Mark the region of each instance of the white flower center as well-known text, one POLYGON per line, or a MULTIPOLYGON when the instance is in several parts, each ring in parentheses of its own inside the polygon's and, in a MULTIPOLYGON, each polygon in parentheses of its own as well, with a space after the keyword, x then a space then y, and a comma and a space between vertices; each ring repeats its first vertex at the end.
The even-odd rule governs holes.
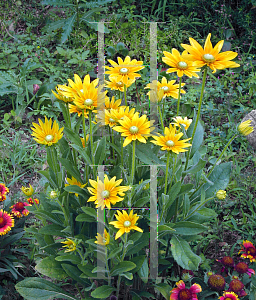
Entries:
POLYGON ((112 118, 109 118, 109 122, 113 123, 114 122, 116 121, 112 118))
POLYGON ((108 198, 110 196, 110 192, 108 190, 104 190, 103 192, 102 190, 101 196, 104 198, 108 198))
POLYGON ((129 129, 129 130, 131 134, 135 134, 138 133, 139 129, 137 126, 131 126, 129 129))
POLYGON ((83 93, 83 89, 82 89, 79 91, 83 93))
POLYGON ((202 57, 202 58, 206 63, 210 63, 215 61, 215 59, 213 55, 211 54, 204 54, 202 57))
POLYGON ((168 140, 166 143, 167 146, 169 147, 173 147, 175 144, 172 140, 168 140))
POLYGON ((126 74, 130 71, 126 68, 121 68, 120 71, 121 74, 126 74))
POLYGON ((84 105, 87 106, 91 106, 93 104, 93 100, 91 99, 87 99, 84 101, 84 105))
POLYGON ((183 70, 187 68, 188 66, 186 62, 182 61, 181 60, 178 64, 179 69, 182 69, 183 70))
POLYGON ((167 86, 163 86, 162 88, 165 92, 169 91, 169 87, 167 86))
POLYGON ((127 222, 126 220, 123 224, 124 227, 128 227, 131 226, 131 222, 127 220, 127 222))
POLYGON ((54 136, 50 134, 51 135, 47 135, 45 138, 46 141, 49 142, 53 140, 54 138, 54 136))

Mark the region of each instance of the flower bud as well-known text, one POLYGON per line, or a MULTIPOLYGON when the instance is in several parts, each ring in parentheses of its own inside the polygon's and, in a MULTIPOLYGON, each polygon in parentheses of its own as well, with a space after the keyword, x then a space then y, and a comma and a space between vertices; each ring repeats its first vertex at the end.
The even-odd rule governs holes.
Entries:
POLYGON ((222 190, 220 190, 216 193, 216 197, 220 200, 224 200, 226 197, 226 191, 222 190))

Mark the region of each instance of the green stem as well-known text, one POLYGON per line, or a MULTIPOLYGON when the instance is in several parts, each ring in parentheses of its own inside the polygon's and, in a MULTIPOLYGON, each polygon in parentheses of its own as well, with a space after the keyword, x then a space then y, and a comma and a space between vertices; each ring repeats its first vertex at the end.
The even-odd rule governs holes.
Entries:
POLYGON ((170 155, 170 151, 168 151, 167 154, 167 160, 166 167, 165 182, 164 193, 166 196, 167 190, 167 185, 168 173, 169 167, 170 155))
POLYGON ((132 165, 131 180, 131 186, 133 183, 134 176, 135 170, 135 150, 136 140, 134 140, 133 143, 132 159, 132 165))
POLYGON ((164 107, 165 109, 165 104, 166 96, 164 99, 163 97, 161 101, 163 102, 162 107, 162 116, 164 120, 165 117, 165 112, 164 107))
MULTIPOLYGON (((126 250, 126 245, 128 236, 128 232, 127 234, 126 232, 125 239, 123 250, 123 253, 121 259, 122 262, 125 256, 126 250)), ((117 284, 117 292, 116 296, 117 294, 117 299, 119 299, 119 295, 120 287, 121 276, 119 274, 117 284)))
POLYGON ((182 77, 179 77, 179 88, 178 95, 177 110, 177 117, 179 113, 180 101, 181 87, 182 81, 182 77))
POLYGON ((83 298, 83 297, 80 290, 78 286, 78 283, 75 284, 75 285, 81 298, 82 300, 83 298))
MULTIPOLYGON (((111 128, 110 127, 111 133, 112 144, 114 144, 114 130, 111 128)), ((114 148, 112 148, 113 152, 112 151, 113 159, 114 161, 115 159, 115 152, 114 148)))
MULTIPOLYGON (((68 103, 66 101, 65 105, 66 104, 67 113, 68 117, 68 124, 69 122, 68 126, 70 130, 71 128, 71 118, 70 116, 68 103)), ((75 165, 77 165, 76 154, 74 147, 73 149, 72 147, 73 157, 75 165)))
POLYGON ((127 98, 126 93, 127 89, 126 91, 126 86, 124 83, 124 92, 125 104, 127 107, 127 98))
POLYGON ((89 121, 90 137, 91 152, 93 167, 94 178, 96 173, 95 168, 95 159, 93 153, 93 143, 92 128, 92 112, 93 111, 89 110, 89 121))
POLYGON ((121 166, 123 166, 123 138, 121 135, 121 166))
MULTIPOLYGON (((192 145, 193 141, 197 127, 200 116, 201 106, 202 106, 203 94, 206 80, 207 72, 207 66, 204 71, 204 73, 203 77, 201 93, 199 103, 198 111, 195 124, 190 142, 192 145)), ((184 171, 188 170, 187 169, 189 159, 192 146, 190 148, 187 152, 186 162, 184 171)))
POLYGON ((106 268, 108 272, 108 286, 111 286, 111 279, 109 267, 108 263, 107 248, 106 246, 105 252, 106 266, 106 268))
MULTIPOLYGON (((238 135, 236 133, 229 141, 221 153, 219 157, 215 162, 209 173, 207 174, 206 178, 210 178, 209 177, 213 171, 216 165, 220 159, 221 159, 228 147, 232 142, 238 135)), ((201 187, 205 182, 204 180, 197 189, 191 194, 190 198, 192 198, 192 197, 201 187)))
POLYGON ((161 126, 164 133, 164 127, 162 115, 161 110, 159 104, 158 107, 160 118, 161 126))

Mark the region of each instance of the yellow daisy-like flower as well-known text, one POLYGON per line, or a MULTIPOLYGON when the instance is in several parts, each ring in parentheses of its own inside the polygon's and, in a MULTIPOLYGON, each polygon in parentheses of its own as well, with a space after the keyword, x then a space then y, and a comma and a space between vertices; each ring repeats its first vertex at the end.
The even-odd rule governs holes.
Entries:
POLYGON ((118 64, 112 60, 108 60, 109 62, 113 67, 110 67, 106 66, 105 68, 111 71, 105 71, 106 74, 110 74, 109 78, 111 79, 115 77, 116 77, 117 82, 122 82, 127 86, 129 83, 129 79, 131 80, 135 80, 137 76, 138 77, 141 77, 141 75, 135 72, 139 71, 145 67, 141 65, 144 63, 142 61, 138 61, 135 59, 131 60, 130 56, 126 56, 124 60, 124 61, 119 57, 117 58, 118 62, 118 64))
POLYGON ((150 92, 148 93, 149 97, 149 100, 155 103, 157 102, 161 102, 163 99, 164 98, 166 97, 163 89, 151 88, 150 92))
POLYGON ((241 66, 231 60, 235 58, 238 53, 232 51, 228 51, 220 53, 224 43, 224 40, 219 41, 213 49, 212 44, 210 40, 211 36, 211 33, 209 33, 205 42, 204 48, 195 40, 193 38, 189 38, 190 44, 192 45, 182 44, 180 45, 189 52, 189 55, 183 55, 188 59, 194 61, 197 67, 202 67, 205 65, 209 66, 213 71, 214 74, 217 69, 234 68, 241 66))
POLYGON ((78 91, 77 90, 77 95, 74 95, 74 104, 80 108, 81 109, 85 109, 92 110, 97 107, 98 104, 101 105, 104 103, 105 96, 107 92, 108 91, 102 92, 101 93, 102 86, 96 89, 93 83, 89 85, 91 86, 86 86, 88 87, 82 91, 84 92, 78 91))
POLYGON ((116 177, 115 176, 109 180, 107 175, 105 173, 104 178, 104 184, 97 176, 97 182, 93 180, 89 179, 89 181, 92 187, 87 188, 89 192, 92 196, 88 199, 88 202, 95 202, 96 206, 96 208, 101 207, 102 210, 106 205, 109 209, 111 208, 111 204, 114 205, 118 202, 123 201, 121 200, 125 199, 120 197, 125 196, 125 192, 129 190, 131 188, 128 186, 119 186, 123 180, 121 179, 115 181, 116 177))
POLYGON ((117 211, 117 214, 119 215, 115 215, 117 221, 113 221, 108 224, 114 225, 115 228, 119 228, 119 231, 116 233, 115 240, 117 239, 125 233, 129 233, 131 230, 135 230, 141 232, 143 232, 143 230, 137 226, 135 226, 136 223, 139 218, 136 213, 133 216, 133 210, 130 211, 129 216, 125 210, 121 211, 123 212, 117 211))
POLYGON ((58 99, 66 103, 72 102, 73 101, 73 97, 68 97, 63 95, 62 92, 64 91, 61 87, 57 86, 59 87, 56 87, 56 92, 58 93, 55 93, 52 89, 52 93, 56 96, 55 97, 58 99))
MULTIPOLYGON (((106 87, 111 89, 112 90, 118 90, 122 92, 124 92, 124 83, 122 81, 118 81, 116 77, 109 78, 110 81, 106 81, 105 79, 106 87)), ((128 80, 128 84, 126 86, 127 88, 132 85, 135 81, 135 79, 131 80, 128 80)))
POLYGON ((165 56, 167 56, 162 58, 163 62, 172 67, 173 68, 169 68, 166 72, 167 73, 177 72, 178 77, 182 77, 184 74, 191 78, 193 76, 198 78, 199 77, 197 73, 195 72, 200 72, 200 69, 197 68, 192 61, 187 60, 182 56, 188 52, 184 51, 181 56, 179 52, 177 49, 173 48, 171 53, 166 51, 162 51, 165 56))
MULTIPOLYGON (((82 108, 81 110, 78 106, 70 104, 69 105, 69 111, 70 115, 72 113, 77 113, 77 114, 79 118, 82 114, 82 108)), ((88 114, 86 110, 84 110, 84 117, 87 118, 88 118, 88 114)))
POLYGON ((238 129, 239 133, 245 136, 246 136, 253 132, 254 130, 252 126, 250 126, 251 122, 251 120, 249 120, 242 122, 238 127, 238 129))
POLYGON ((74 76, 75 82, 74 82, 70 79, 68 79, 69 85, 71 86, 62 85, 58 85, 59 89, 61 89, 61 94, 65 95, 64 96, 73 98, 75 94, 76 96, 77 94, 77 92, 83 93, 84 90, 89 89, 91 84, 93 84, 94 87, 96 87, 99 81, 99 79, 96 79, 91 82, 90 81, 90 76, 89 74, 84 77, 84 81, 82 82, 81 78, 76 74, 74 74, 74 76))
POLYGON ((111 111, 106 110, 104 111, 100 111, 97 115, 97 123, 101 124, 99 125, 101 126, 110 125, 108 126, 112 127, 117 124, 118 121, 113 114, 113 111, 117 111, 115 109, 111 109, 111 111))
POLYGON ((119 109, 120 107, 121 101, 122 101, 121 99, 115 100, 115 99, 114 95, 111 100, 111 102, 109 98, 110 97, 105 97, 105 109, 109 111, 112 109, 119 109))
POLYGON ((68 238, 67 238, 65 242, 60 242, 66 245, 62 246, 63 248, 67 247, 67 249, 65 249, 65 253, 70 252, 72 252, 76 250, 77 243, 72 240, 68 238))
MULTIPOLYGON (((146 89, 150 89, 152 84, 155 86, 157 85, 157 88, 158 92, 161 88, 164 92, 164 98, 168 96, 168 97, 170 96, 176 99, 178 99, 179 84, 174 84, 176 80, 172 80, 168 82, 166 78, 164 77, 163 77, 161 82, 155 81, 152 82, 154 83, 150 83, 144 88, 146 89)), ((185 91, 181 89, 181 94, 185 94, 186 93, 185 91)), ((182 88, 185 84, 186 83, 181 83, 182 88)), ((150 92, 146 94, 150 96, 150 92)))
MULTIPOLYGON (((67 179, 68 184, 65 184, 65 187, 71 185, 76 185, 80 187, 81 189, 85 187, 87 185, 85 184, 81 184, 81 182, 77 181, 72 175, 72 179, 68 178, 67 179)), ((76 193, 75 194, 78 198, 78 194, 76 193)), ((72 193, 71 191, 70 193, 72 193)))
POLYGON ((188 149, 184 149, 184 148, 192 146, 191 144, 187 143, 185 143, 191 139, 192 138, 181 140, 180 139, 183 135, 182 131, 181 133, 176 134, 176 129, 170 125, 170 128, 165 127, 164 134, 166 135, 162 136, 151 136, 156 140, 151 142, 157 145, 162 147, 161 150, 165 150, 174 152, 174 153, 178 154, 182 152, 188 151, 188 149))
POLYGON ((56 143, 61 139, 63 135, 62 131, 64 130, 64 126, 60 129, 59 130, 59 126, 55 120, 52 127, 52 119, 48 120, 45 116, 45 123, 43 123, 40 118, 39 121, 40 127, 37 123, 32 123, 35 128, 31 127, 31 128, 34 132, 30 135, 35 136, 34 140, 38 143, 50 146, 55 143, 56 143))
POLYGON ((113 115, 113 119, 115 119, 119 122, 120 120, 124 120, 124 116, 128 117, 131 120, 135 113, 135 108, 133 108, 129 111, 130 108, 127 106, 123 106, 121 107, 117 110, 112 110, 111 113, 112 117, 113 115))
MULTIPOLYGON (((84 149, 85 147, 85 142, 84 138, 80 138, 83 146, 84 149)), ((88 142, 89 138, 89 134, 87 134, 86 137, 86 144, 88 142)))
POLYGON ((123 147, 127 146, 130 143, 134 140, 138 140, 143 143, 146 143, 146 138, 151 135, 150 134, 150 130, 152 130, 155 128, 151 127, 152 122, 147 120, 147 116, 145 115, 139 117, 139 113, 137 112, 136 112, 131 119, 125 116, 123 120, 119 120, 120 126, 113 127, 113 129, 117 131, 122 133, 121 135, 127 137, 124 141, 123 147))
POLYGON ((104 245, 108 245, 110 241, 110 236, 106 229, 104 229, 104 232, 103 237, 101 234, 97 233, 96 239, 98 240, 94 242, 97 244, 104 245))
POLYGON ((33 186, 32 188, 31 184, 29 184, 29 187, 23 187, 23 185, 21 189, 22 191, 26 196, 30 196, 33 195, 34 191, 33 186))
POLYGON ((179 127, 181 127, 181 125, 185 126, 185 130, 187 130, 192 122, 192 119, 187 119, 187 118, 186 116, 183 120, 183 118, 178 116, 178 117, 172 119, 176 122, 171 124, 173 124, 179 127))

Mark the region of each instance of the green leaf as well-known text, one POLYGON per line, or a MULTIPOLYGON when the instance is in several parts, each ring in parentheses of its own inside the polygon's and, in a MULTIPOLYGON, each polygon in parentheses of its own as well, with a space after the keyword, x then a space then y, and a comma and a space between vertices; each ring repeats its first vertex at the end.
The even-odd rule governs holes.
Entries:
POLYGON ((68 0, 44 0, 40 3, 43 5, 50 5, 56 7, 56 6, 61 7, 75 6, 73 5, 75 4, 71 4, 73 3, 66 1, 68 0))
POLYGON ((176 230, 175 234, 186 235, 193 235, 201 233, 208 230, 208 227, 205 226, 194 222, 188 221, 182 221, 172 225, 172 228, 176 230))
POLYGON ((172 289, 168 284, 164 283, 160 283, 153 285, 166 299, 170 299, 170 292, 172 289))
POLYGON ((125 47, 124 43, 120 42, 118 44, 117 42, 116 49, 118 51, 125 49, 125 47))
POLYGON ((86 214, 95 218, 96 221, 97 219, 97 214, 96 209, 89 207, 84 207, 86 206, 82 207, 82 209, 86 214))
POLYGON ((27 278, 24 280, 17 283, 15 287, 16 289, 22 297, 27 300, 48 300, 54 298, 59 298, 73 300, 77 300, 77 299, 65 292, 55 284, 44 279, 36 277, 32 277, 34 278, 27 278))
POLYGON ((116 289, 112 287, 105 285, 102 286, 97 288, 90 294, 95 298, 100 299, 104 299, 110 296, 110 294, 114 291, 116 291, 116 289))
POLYGON ((175 260, 183 269, 194 270, 198 270, 199 263, 201 262, 201 258, 194 253, 192 251, 188 243, 180 237, 174 235, 170 241, 171 245, 171 251, 173 256, 175 260))
POLYGON ((59 160, 61 163, 65 168, 75 179, 81 183, 83 183, 83 181, 81 177, 80 173, 76 166, 75 166, 67 159, 63 158, 59 158, 59 160))
POLYGON ((80 187, 76 185, 71 185, 64 187, 64 190, 70 193, 76 193, 87 199, 88 197, 87 193, 80 187))
POLYGON ((67 277, 67 275, 62 268, 60 262, 56 261, 54 256, 50 256, 43 259, 36 265, 35 269, 42 274, 51 278, 61 280, 67 277))
POLYGON ((43 227, 39 229, 39 233, 42 234, 58 236, 66 236, 65 234, 61 232, 64 228, 64 226, 62 226, 55 224, 49 224, 51 225, 46 225, 43 227))
POLYGON ((136 256, 132 258, 131 259, 132 262, 136 264, 136 268, 132 270, 133 275, 135 273, 141 268, 146 257, 145 255, 139 255, 141 256, 136 256))
MULTIPOLYGON (((188 220, 193 222, 204 223, 206 221, 216 218, 217 215, 215 211, 211 209, 207 208, 203 208, 201 209, 200 209, 194 214, 186 220, 188 220)), ((187 213, 190 214, 190 213, 191 212, 187 213)), ((194 211, 194 208, 193 209, 194 211)))
POLYGON ((77 267, 69 264, 61 264, 62 267, 68 275, 76 281, 82 284, 83 285, 89 285, 90 283, 89 281, 80 277, 80 276, 82 273, 77 267))
POLYGON ((81 262, 81 258, 76 255, 72 253, 68 253, 70 254, 65 254, 55 257, 55 260, 58 261, 62 262, 63 261, 69 261, 74 264, 80 264, 81 262))
POLYGON ((147 246, 148 248, 149 244, 149 233, 143 233, 137 232, 129 238, 133 240, 133 236, 134 238, 136 233, 136 238, 140 235, 137 235, 138 234, 142 235, 141 236, 138 240, 134 241, 134 243, 133 245, 129 245, 127 248, 126 256, 129 256, 133 254, 138 254, 138 252, 142 249, 147 246))
POLYGON ((148 261, 146 257, 142 265, 142 267, 138 270, 138 274, 141 279, 144 283, 147 283, 148 281, 149 268, 148 267, 148 261))
POLYGON ((119 247, 114 249, 109 253, 108 258, 109 259, 110 259, 117 256, 117 254, 121 252, 122 251, 122 247, 119 247))
POLYGON ((106 147, 106 137, 101 138, 98 142, 97 140, 97 143, 95 157, 95 164, 97 165, 101 165, 104 159, 105 159, 106 147))
POLYGON ((138 144, 136 146, 135 153, 138 158, 144 163, 148 165, 159 164, 157 165, 162 165, 163 163, 157 156, 154 152, 153 149, 157 149, 152 145, 138 144))
POLYGON ((111 273, 110 271, 111 276, 116 276, 120 274, 121 273, 129 271, 135 268, 136 266, 137 265, 130 261, 125 261, 118 263, 111 271, 111 273))
POLYGON ((22 231, 22 232, 17 233, 10 236, 9 236, 2 241, 1 242, 0 247, 3 249, 7 247, 9 245, 21 239, 25 232, 26 231, 22 231))
POLYGON ((76 19, 77 13, 74 14, 74 15, 69 18, 65 20, 65 25, 61 28, 63 28, 63 31, 61 39, 61 43, 64 43, 68 38, 72 30, 74 23, 76 19))
POLYGON ((179 181, 175 183, 171 188, 168 194, 169 194, 169 199, 164 208, 165 210, 169 208, 175 200, 179 194, 181 187, 181 181, 179 181))
POLYGON ((203 169, 206 164, 206 161, 201 159, 201 157, 198 162, 198 163, 186 170, 187 171, 182 172, 182 176, 184 174, 196 174, 198 172, 203 169))
POLYGON ((85 161, 88 165, 92 165, 92 162, 90 158, 86 152, 84 151, 86 151, 85 148, 77 146, 76 144, 71 144, 72 148, 73 148, 78 151, 78 153, 82 155, 82 156, 85 160, 85 161))
MULTIPOLYGON (((190 158, 192 158, 195 153, 200 147, 203 141, 204 131, 204 129, 201 123, 201 121, 199 118, 199 122, 198 122, 196 131, 194 137, 192 145, 190 152, 190 158)), ((194 109, 194 116, 192 124, 189 127, 187 131, 187 134, 188 138, 192 137, 192 135, 196 120, 196 112, 194 109)))
POLYGON ((87 214, 83 213, 84 214, 79 214, 76 218, 75 220, 78 222, 88 222, 90 223, 95 221, 95 218, 92 217, 87 214))
POLYGON ((115 55, 116 51, 117 50, 113 47, 111 46, 107 48, 107 55, 111 57, 115 55))
POLYGON ((35 213, 36 217, 38 216, 43 218, 58 225, 62 226, 63 224, 63 223, 57 214, 54 214, 47 211, 46 210, 38 209, 35 213))

